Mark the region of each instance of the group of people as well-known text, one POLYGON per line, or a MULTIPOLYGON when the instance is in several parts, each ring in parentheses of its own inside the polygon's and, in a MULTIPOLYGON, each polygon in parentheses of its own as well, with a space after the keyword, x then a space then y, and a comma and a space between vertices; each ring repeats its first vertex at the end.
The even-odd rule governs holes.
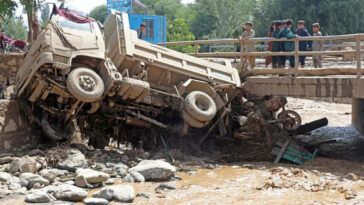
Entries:
POLYGON ((0 31, 0 46, 2 53, 11 52, 17 49, 22 51, 26 50, 28 44, 27 41, 21 40, 12 39, 9 37, 8 37, 0 31))
MULTIPOLYGON (((290 19, 286 20, 281 20, 273 21, 269 29, 268 33, 268 37, 272 37, 278 39, 292 39, 298 37, 304 37, 311 36, 305 27, 305 22, 302 20, 298 21, 297 26, 295 33, 292 31, 293 25, 293 21, 290 19)), ((273 68, 284 68, 288 59, 289 63, 289 66, 294 69, 295 65, 295 60, 294 56, 267 56, 265 59, 265 63, 266 69, 271 63, 273 68)), ((291 52, 295 50, 295 41, 283 41, 281 42, 275 41, 268 43, 268 51, 275 52, 291 52)), ((299 51, 323 51, 324 42, 320 40, 316 40, 312 41, 299 41, 299 51)), ((255 38, 255 31, 252 29, 253 25, 250 21, 246 25, 246 29, 243 33, 239 38, 242 42, 243 41, 250 38, 255 38)), ((322 61, 322 56, 315 55, 313 58, 314 68, 321 68, 322 66, 321 59, 322 61)), ((319 23, 314 23, 312 26, 313 32, 313 36, 322 36, 319 23)), ((255 42, 247 42, 246 45, 246 50, 249 54, 249 52, 256 52, 255 42)), ((248 55, 247 59, 252 69, 255 67, 255 56, 250 56, 248 55)), ((305 66, 306 56, 299 56, 299 62, 302 69, 305 66)), ((240 47, 239 45, 237 51, 240 52, 240 47)))

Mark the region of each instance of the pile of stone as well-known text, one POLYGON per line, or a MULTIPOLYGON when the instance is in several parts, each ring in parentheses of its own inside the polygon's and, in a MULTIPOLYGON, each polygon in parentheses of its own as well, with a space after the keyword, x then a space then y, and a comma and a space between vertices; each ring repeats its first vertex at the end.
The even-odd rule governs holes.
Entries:
POLYGON ((25 202, 30 203, 47 203, 55 201, 83 202, 86 204, 107 204, 112 201, 123 202, 133 202, 135 195, 134 186, 122 184, 129 183, 151 181, 167 181, 176 173, 176 168, 170 164, 162 160, 144 160, 140 159, 135 161, 126 155, 121 154, 118 158, 108 159, 112 154, 107 154, 105 150, 94 150, 86 152, 73 148, 69 148, 63 151, 64 156, 52 167, 50 164, 51 159, 42 152, 32 151, 35 155, 28 155, 17 157, 11 154, 4 154, 0 155, 0 199, 13 194, 18 194, 25 195, 25 202), (87 198, 90 190, 96 188, 102 188, 98 192, 94 193, 91 198, 87 198), (113 185, 117 181, 122 183, 118 185, 113 185))

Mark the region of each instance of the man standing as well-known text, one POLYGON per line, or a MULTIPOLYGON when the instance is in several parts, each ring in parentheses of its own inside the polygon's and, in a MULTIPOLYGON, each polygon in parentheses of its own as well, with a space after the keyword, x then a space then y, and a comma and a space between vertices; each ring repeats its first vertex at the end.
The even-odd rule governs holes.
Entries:
POLYGON ((143 39, 144 35, 145 37, 146 26, 143 22, 137 30, 138 36, 139 39, 143 39))
MULTIPOLYGON (((303 20, 299 20, 298 23, 297 27, 296 34, 297 35, 301 37, 307 36, 311 36, 305 27, 305 22, 303 20)), ((299 44, 299 51, 306 51, 311 50, 311 42, 307 41, 300 41, 299 44)), ((301 65, 301 68, 304 68, 305 64, 306 56, 299 56, 299 61, 301 65)))
MULTIPOLYGON (((246 25, 246 31, 244 31, 242 35, 239 37, 240 41, 244 41, 250 38, 254 38, 255 36, 255 31, 252 29, 253 25, 251 22, 247 22, 246 25)), ((246 44, 246 52, 248 53, 252 52, 256 52, 255 44, 254 42, 250 42, 246 44)), ((248 56, 248 61, 250 65, 251 69, 254 69, 255 65, 255 56, 248 56)))
MULTIPOLYGON (((314 40, 312 44, 312 51, 323 51, 324 49, 324 42, 321 40, 314 40)), ((313 55, 314 68, 322 68, 322 62, 321 64, 322 56, 318 55, 320 56, 315 55, 314 57, 313 55)), ((318 30, 320 30, 320 24, 318 23, 314 23, 312 27, 313 27, 313 36, 322 36, 322 33, 318 30)))
MULTIPOLYGON (((291 29, 293 24, 293 21, 289 19, 288 21, 287 19, 285 23, 286 25, 279 34, 279 38, 282 39, 291 39, 296 38, 296 35, 294 35, 291 29)), ((283 42, 283 51, 286 52, 291 52, 295 50, 295 43, 292 41, 287 41, 283 42)), ((294 56, 286 56, 284 60, 288 59, 290 63, 290 67, 293 68, 295 67, 295 60, 294 56)), ((284 63, 283 61, 282 63, 284 63)))
MULTIPOLYGON (((274 30, 273 34, 273 38, 279 39, 279 34, 282 28, 282 21, 278 20, 275 22, 276 28, 274 30)), ((276 42, 276 41, 272 43, 272 52, 279 52, 283 51, 282 44, 281 42, 276 42)), ((281 61, 279 56, 273 56, 272 59, 273 70, 275 68, 280 68, 281 66, 281 61)))

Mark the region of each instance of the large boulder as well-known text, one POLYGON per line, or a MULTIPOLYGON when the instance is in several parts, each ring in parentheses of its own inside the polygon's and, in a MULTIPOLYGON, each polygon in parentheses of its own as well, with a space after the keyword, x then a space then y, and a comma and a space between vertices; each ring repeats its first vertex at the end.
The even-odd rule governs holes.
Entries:
POLYGON ((37 169, 37 161, 32 158, 28 156, 24 156, 24 157, 13 160, 10 164, 9 171, 11 173, 21 172, 22 173, 36 173, 37 169))
POLYGON ((44 188, 43 190, 53 195, 56 199, 61 200, 76 202, 80 202, 87 197, 88 193, 83 189, 72 185, 66 184, 59 184, 61 185, 53 186, 49 186, 44 188))
POLYGON ((63 160, 61 161, 57 164, 58 168, 63 169, 74 172, 77 168, 81 168, 86 167, 88 163, 86 158, 79 150, 75 149, 71 149, 67 151, 67 157, 63 160))
POLYGON ((105 199, 109 201, 126 202, 133 202, 135 193, 133 187, 129 185, 119 185, 115 186, 105 187, 99 191, 93 194, 93 197, 97 198, 101 198, 105 199))
POLYGON ((164 161, 160 160, 143 160, 136 166, 130 169, 129 172, 137 172, 143 175, 146 181, 147 180, 165 180, 169 178, 170 176, 176 172, 176 168, 170 164, 164 161))
POLYGON ((32 187, 36 184, 37 184, 45 186, 47 186, 49 185, 49 181, 46 179, 36 174, 30 173, 22 173, 19 177, 19 178, 27 180, 29 182, 28 185, 28 189, 34 188, 32 187))
POLYGON ((97 171, 90 169, 86 169, 80 168, 76 170, 77 177, 78 176, 82 176, 86 179, 88 183, 101 183, 109 179, 110 177, 110 175, 103 172, 97 171))
POLYGON ((52 195, 46 192, 40 190, 36 190, 36 191, 27 194, 25 200, 25 202, 32 203, 46 203, 57 200, 52 195))

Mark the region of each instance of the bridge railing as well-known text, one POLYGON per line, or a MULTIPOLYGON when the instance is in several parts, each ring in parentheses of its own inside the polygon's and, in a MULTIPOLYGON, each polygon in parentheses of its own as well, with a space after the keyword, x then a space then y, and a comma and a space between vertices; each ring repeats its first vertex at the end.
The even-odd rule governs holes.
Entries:
POLYGON ((361 65, 361 56, 364 52, 361 48, 361 40, 364 39, 364 34, 350 34, 348 35, 322 36, 302 37, 298 37, 293 39, 289 39, 261 38, 253 38, 247 39, 242 41, 238 39, 203 40, 191 41, 174 42, 160 43, 159 45, 165 46, 180 45, 194 45, 195 51, 196 52, 188 54, 198 57, 212 57, 223 58, 240 57, 242 61, 245 57, 252 56, 258 57, 275 56, 295 56, 295 69, 285 69, 284 73, 292 75, 298 76, 299 72, 299 56, 323 56, 354 55, 357 63, 356 67, 357 71, 356 73, 358 78, 360 78, 362 74, 361 65), (329 51, 299 51, 299 43, 302 41, 331 41, 334 40, 350 40, 355 42, 355 50, 329 51), (245 46, 250 43, 256 43, 254 44, 265 42, 263 43, 276 42, 286 42, 288 41, 293 41, 295 44, 295 50, 292 52, 273 52, 269 51, 259 52, 248 52, 245 50, 245 46), (207 44, 234 44, 236 43, 240 43, 240 52, 227 52, 199 53, 199 49, 200 45, 207 44))

